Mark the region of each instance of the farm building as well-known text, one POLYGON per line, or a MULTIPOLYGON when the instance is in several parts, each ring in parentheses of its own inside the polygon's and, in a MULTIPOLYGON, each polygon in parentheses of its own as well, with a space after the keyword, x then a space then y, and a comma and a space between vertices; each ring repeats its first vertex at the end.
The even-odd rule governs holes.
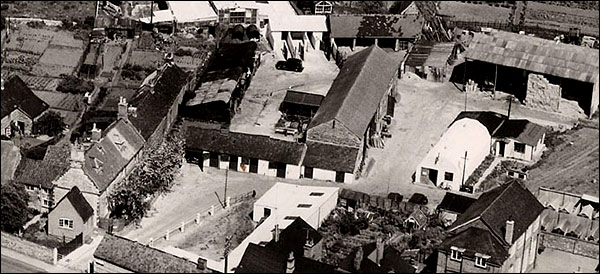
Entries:
POLYGON ((48 104, 35 95, 32 91, 18 75, 11 75, 5 82, 2 78, 1 94, 2 92, 1 101, 1 135, 8 136, 12 136, 18 133, 22 135, 31 135, 33 123, 44 114, 49 107, 48 104))
POLYGON ((459 190, 465 181, 480 164, 490 152, 491 137, 487 129, 478 121, 468 118, 464 118, 455 122, 450 126, 437 143, 417 167, 415 175, 415 182, 427 182, 439 187, 448 187, 454 190, 459 190))
POLYGON ((209 1, 188 1, 184 2, 180 1, 166 1, 174 17, 176 24, 176 30, 181 30, 190 27, 194 27, 199 28, 204 27, 206 30, 208 26, 212 26, 216 24, 218 20, 217 14, 212 7, 209 1))
POLYGON ((415 41, 419 39, 425 20, 420 14, 406 15, 372 15, 331 15, 329 18, 330 32, 330 43, 332 52, 335 56, 338 47, 349 47, 353 50, 357 47, 367 47, 375 45, 381 48, 388 48, 396 51, 411 49, 415 41))
POLYGON ((540 221, 543 208, 534 195, 517 181, 512 181, 482 194, 465 212, 458 216, 457 220, 447 230, 449 236, 445 238, 438 250, 436 273, 459 272, 491 272, 522 273, 529 272, 533 267, 536 259, 540 229, 540 221))
POLYGON ((280 235, 280 231, 284 230, 299 218, 305 222, 313 229, 318 229, 322 223, 336 206, 338 198, 338 188, 334 187, 326 187, 304 186, 281 183, 277 183, 255 202, 253 214, 253 219, 255 222, 262 221, 260 225, 229 254, 229 264, 227 272, 230 272, 239 265, 249 244, 256 244, 267 243, 280 235), (286 193, 285 197, 280 194, 286 193))
POLYGON ((86 200, 75 185, 65 196, 58 201, 56 205, 48 214, 48 234, 68 241, 77 237, 81 234, 83 242, 86 242, 90 240, 95 224, 93 216, 94 216, 94 210, 86 200))
POLYGON ((302 156, 306 150, 303 144, 271 138, 267 136, 231 132, 217 128, 209 128, 205 125, 185 120, 186 132, 186 154, 188 158, 196 157, 202 167, 208 166, 242 172, 261 174, 275 177, 296 179, 300 178, 302 156))
POLYGON ((495 155, 522 160, 530 162, 533 162, 540 158, 545 146, 544 144, 545 134, 545 128, 539 125, 523 119, 505 120, 503 123, 493 135, 495 155))
POLYGON ((446 192, 442 200, 436 209, 438 213, 444 222, 444 224, 447 228, 449 226, 456 220, 457 216, 465 212, 476 199, 469 197, 457 194, 450 192, 446 192))
POLYGON ((538 199, 545 208, 541 218, 541 224, 542 230, 565 236, 568 236, 590 241, 598 241, 599 237, 598 227, 600 206, 598 197, 591 196, 586 194, 580 195, 540 187, 538 191, 538 199))
POLYGON ((394 60, 378 46, 374 45, 349 57, 332 84, 326 96, 310 124, 307 131, 307 150, 304 162, 304 178, 307 169, 313 171, 312 178, 340 182, 352 182, 367 155, 367 148, 372 146, 382 147, 382 133, 386 124, 384 117, 393 117, 399 61, 394 60))
POLYGON ((328 32, 326 21, 326 16, 322 15, 297 15, 289 17, 278 17, 270 18, 270 22, 267 26, 266 38, 274 50, 282 52, 284 59, 293 58, 304 59, 305 52, 311 50, 320 50, 323 39, 323 34, 328 32))
POLYGON ((416 74, 420 77, 428 80, 442 82, 449 79, 451 73, 450 68, 448 63, 454 47, 454 43, 436 43, 432 41, 420 40, 414 46, 404 62, 402 67, 404 72, 409 71, 416 74))
POLYGON ((259 9, 258 5, 252 1, 212 1, 215 7, 218 12, 218 22, 227 25, 243 24, 247 25, 254 24, 260 24, 262 29, 265 23, 264 20, 266 16, 261 13, 259 17, 259 9))
POLYGON ((325 96, 318 94, 309 93, 290 89, 287 91, 283 101, 280 106, 280 110, 287 115, 292 115, 304 117, 308 118, 312 118, 318 110, 325 96))
POLYGON ((494 89, 513 94, 521 101, 532 107, 557 112, 561 99, 574 100, 590 116, 598 109, 599 99, 599 55, 598 50, 572 45, 557 43, 549 40, 507 32, 493 30, 489 34, 475 33, 472 40, 464 54, 465 59, 464 68, 458 70, 465 75, 464 81, 469 79, 473 80, 481 86, 487 82, 492 84, 494 89))

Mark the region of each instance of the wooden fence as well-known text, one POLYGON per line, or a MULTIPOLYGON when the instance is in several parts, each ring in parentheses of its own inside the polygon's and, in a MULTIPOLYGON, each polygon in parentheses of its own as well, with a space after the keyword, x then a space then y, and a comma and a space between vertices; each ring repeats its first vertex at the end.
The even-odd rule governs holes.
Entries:
POLYGON ((83 233, 81 233, 78 235, 73 239, 57 249, 58 253, 58 258, 59 260, 66 256, 79 247, 83 245, 83 233))

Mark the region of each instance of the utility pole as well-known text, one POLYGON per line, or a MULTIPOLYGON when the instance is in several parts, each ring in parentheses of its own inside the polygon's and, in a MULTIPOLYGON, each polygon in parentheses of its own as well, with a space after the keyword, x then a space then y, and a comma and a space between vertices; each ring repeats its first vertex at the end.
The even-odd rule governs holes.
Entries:
POLYGON ((150 1, 151 3, 151 8, 150 21, 150 25, 154 24, 153 23, 153 2, 155 1, 150 1))
POLYGON ((461 185, 461 189, 464 185, 465 179, 466 163, 468 158, 467 157, 467 151, 465 151, 465 155, 463 159, 464 159, 463 168, 462 180, 461 185))
POLYGON ((508 108, 507 119, 510 119, 511 108, 513 97, 513 95, 509 95, 509 104, 508 108))
POLYGON ((227 191, 228 175, 228 170, 230 169, 226 169, 225 187, 224 194, 224 206, 225 204, 224 208, 226 208, 230 205, 227 204, 227 191))
POLYGON ((464 111, 467 111, 467 93, 468 93, 466 89, 465 88, 464 94, 465 92, 465 98, 464 107, 464 111))

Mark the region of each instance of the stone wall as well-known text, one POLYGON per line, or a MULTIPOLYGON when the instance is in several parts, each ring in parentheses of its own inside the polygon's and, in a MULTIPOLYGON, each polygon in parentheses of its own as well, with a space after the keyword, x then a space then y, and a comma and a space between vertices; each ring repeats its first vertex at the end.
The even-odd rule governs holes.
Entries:
POLYGON ((551 248, 571 253, 578 255, 581 255, 598 259, 599 257, 599 245, 593 242, 581 240, 571 237, 564 236, 552 233, 542 232, 540 235, 540 244, 547 248, 551 248))
POLYGON ((37 259, 50 264, 54 264, 54 255, 53 250, 47 247, 43 246, 37 244, 4 232, 1 232, 1 244, 2 248, 7 248, 23 254, 37 259))
POLYGON ((538 74, 531 73, 528 78, 526 100, 526 105, 532 108, 539 109, 547 111, 558 111, 561 98, 561 86, 552 84, 543 76, 538 74))

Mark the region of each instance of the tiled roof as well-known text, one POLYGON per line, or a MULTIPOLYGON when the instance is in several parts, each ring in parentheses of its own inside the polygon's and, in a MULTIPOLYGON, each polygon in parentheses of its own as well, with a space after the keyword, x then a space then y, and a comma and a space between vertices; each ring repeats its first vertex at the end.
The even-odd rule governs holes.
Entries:
POLYGON ((322 238, 321 234, 301 218, 298 217, 282 231, 280 233, 279 241, 277 242, 272 240, 264 247, 275 249, 284 254, 289 254, 290 250, 294 252, 295 256, 299 257, 304 251, 304 246, 307 240, 307 237, 312 240, 314 244, 317 244, 322 238))
MULTIPOLYGON (((371 259, 375 256, 374 252, 376 252, 376 242, 372 242, 361 246, 363 253, 363 259, 361 262, 360 269, 355 272, 362 273, 414 273, 417 271, 408 262, 401 258, 402 253, 390 246, 384 247, 384 252, 383 257, 379 265, 371 259)), ((358 249, 356 249, 348 256, 339 262, 339 267, 347 271, 354 271, 354 262, 358 249)))
POLYGON ((129 121, 123 119, 119 119, 108 127, 104 136, 98 143, 94 143, 85 153, 85 162, 83 169, 96 185, 101 193, 111 184, 121 170, 126 166, 142 147, 144 143, 143 139, 129 121))
POLYGON ((599 60, 599 50, 574 45, 562 44, 557 44, 553 41, 535 37, 508 32, 500 31, 494 31, 489 34, 475 33, 465 53, 465 58, 475 60, 511 67, 554 76, 586 82, 593 83, 598 80, 599 60))
POLYGON ((56 205, 53 210, 66 199, 69 201, 78 214, 82 219, 85 223, 94 213, 93 209, 84 197, 77 186, 74 186, 56 205))
POLYGON ((478 218, 485 223, 494 234, 499 238, 504 239, 504 234, 506 221, 510 219, 514 220, 514 225, 513 240, 518 239, 542 212, 544 208, 533 194, 517 181, 512 181, 482 194, 463 214, 459 215, 457 219, 448 230, 453 231, 474 219, 478 218))
POLYGON ((452 246, 459 248, 464 248, 465 250, 463 254, 465 257, 474 258, 476 253, 484 254, 490 256, 488 261, 500 267, 508 257, 508 253, 507 250, 500 241, 491 234, 489 230, 477 227, 469 227, 469 228, 457 234, 450 236, 443 241, 439 248, 441 250, 445 250, 448 254, 450 251, 452 246))
POLYGON ((50 145, 47 149, 43 160, 36 160, 23 157, 16 169, 14 174, 15 182, 21 183, 29 185, 40 186, 44 188, 51 189, 53 186, 52 182, 65 173, 69 169, 70 163, 70 154, 69 149, 64 147, 50 145))
POLYGON ((197 267, 197 264, 186 259, 175 256, 165 252, 122 237, 110 234, 106 234, 94 253, 94 257, 134 272, 139 273, 202 273, 197 267))
POLYGON ((48 104, 35 95, 27 86, 25 82, 17 75, 13 75, 4 82, 4 88, 1 92, 1 104, 0 113, 2 118, 8 115, 17 108, 21 109, 26 115, 33 119, 49 108, 48 104))
POLYGON ((331 38, 416 38, 420 35, 424 20, 422 16, 418 15, 331 15, 329 19, 330 21, 331 38))
POLYGON ((155 131, 160 124, 166 117, 168 112, 173 105, 182 88, 186 83, 187 73, 175 65, 171 65, 164 68, 160 74, 159 78, 154 87, 142 87, 129 104, 137 108, 137 116, 129 116, 129 119, 140 132, 146 141, 155 131))
POLYGON ((287 141, 271 138, 269 136, 255 135, 225 131, 223 132, 219 129, 209 129, 202 126, 196 126, 186 120, 186 149, 200 150, 238 156, 249 158, 253 158, 275 162, 295 165, 299 165, 306 146, 300 143, 287 141))
POLYGON ((320 142, 310 141, 307 141, 307 151, 303 163, 304 166, 329 170, 351 173, 353 173, 355 168, 357 157, 360 149, 355 147, 342 146, 320 142))
POLYGON ((437 208, 458 213, 459 214, 464 213, 477 199, 449 192, 446 192, 444 197, 440 204, 439 204, 437 208))
POLYGON ((544 127, 531 122, 527 120, 514 119, 516 120, 508 120, 504 122, 494 135, 494 137, 501 138, 510 138, 529 145, 534 146, 538 143, 546 131, 544 127))
POLYGON ((309 126, 309 130, 329 121, 335 120, 341 123, 353 133, 357 137, 362 139, 366 130, 382 99, 397 72, 400 60, 396 60, 390 55, 377 46, 374 45, 349 57, 338 74, 315 116, 309 126))
MULTIPOLYGON (((275 249, 263 247, 253 243, 249 243, 242 258, 238 267, 235 271, 235 273, 286 273, 287 261, 289 253, 282 253, 275 249)), ((295 261, 295 269, 293 273, 333 273, 334 267, 317 261, 299 256, 296 254, 294 255, 295 261)))

